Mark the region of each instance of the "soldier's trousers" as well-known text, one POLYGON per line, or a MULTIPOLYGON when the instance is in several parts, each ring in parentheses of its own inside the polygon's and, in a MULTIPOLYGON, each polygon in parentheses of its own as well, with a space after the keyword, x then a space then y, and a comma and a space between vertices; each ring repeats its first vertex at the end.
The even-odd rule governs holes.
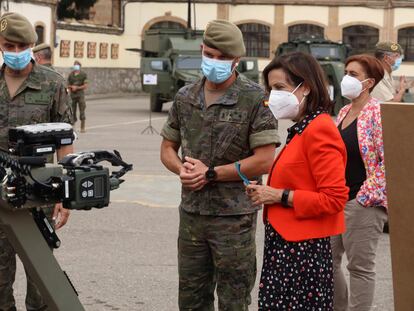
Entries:
POLYGON ((207 311, 214 310, 214 292, 217 287, 218 305, 220 311, 247 311, 251 300, 250 294, 255 282, 256 274, 256 249, 255 240, 257 213, 233 216, 205 216, 188 213, 181 209, 178 244, 179 294, 179 307, 181 311, 207 311))
MULTIPOLYGON (((15 280, 16 268, 16 252, 8 240, 4 231, 0 229, 0 311, 12 311, 16 310, 15 301, 13 294, 13 285, 15 280)), ((27 287, 25 303, 27 311, 40 311, 47 310, 47 306, 44 302, 34 282, 26 271, 25 271, 27 282, 27 287)), ((51 219, 53 208, 46 208, 44 210, 50 222, 51 219)))
POLYGON ((72 105, 73 119, 75 123, 78 119, 77 118, 77 108, 79 105, 79 119, 81 120, 85 120, 86 118, 85 112, 86 108, 86 104, 85 99, 84 97, 73 97, 72 100, 72 105))

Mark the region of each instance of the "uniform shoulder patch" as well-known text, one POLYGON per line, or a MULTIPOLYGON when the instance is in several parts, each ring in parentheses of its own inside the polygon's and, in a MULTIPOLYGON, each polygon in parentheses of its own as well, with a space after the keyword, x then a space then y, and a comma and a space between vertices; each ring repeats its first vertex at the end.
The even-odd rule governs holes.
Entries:
POLYGON ((269 101, 268 100, 264 100, 263 99, 262 104, 264 107, 268 107, 269 105, 269 101))

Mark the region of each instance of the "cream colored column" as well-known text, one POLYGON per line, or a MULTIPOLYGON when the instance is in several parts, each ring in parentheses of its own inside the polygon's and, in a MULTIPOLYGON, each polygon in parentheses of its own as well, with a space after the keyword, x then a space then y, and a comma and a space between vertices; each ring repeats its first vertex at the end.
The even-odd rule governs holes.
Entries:
POLYGON ((390 41, 397 42, 398 38, 398 31, 395 29, 394 24, 394 17, 395 13, 394 9, 390 8, 385 8, 384 11, 384 16, 383 27, 380 31, 380 41, 390 41))
POLYGON ((326 35, 327 39, 334 41, 341 41, 342 39, 342 32, 339 26, 339 8, 337 7, 329 7, 328 27, 327 27, 325 36, 326 35))
POLYGON ((217 7, 217 19, 220 19, 229 20, 229 5, 227 4, 218 4, 217 7))
POLYGON ((270 57, 273 57, 274 53, 274 52, 279 44, 288 40, 288 30, 284 23, 284 6, 282 5, 275 5, 274 17, 274 21, 273 25, 271 29, 270 48, 271 49, 270 53, 270 57))

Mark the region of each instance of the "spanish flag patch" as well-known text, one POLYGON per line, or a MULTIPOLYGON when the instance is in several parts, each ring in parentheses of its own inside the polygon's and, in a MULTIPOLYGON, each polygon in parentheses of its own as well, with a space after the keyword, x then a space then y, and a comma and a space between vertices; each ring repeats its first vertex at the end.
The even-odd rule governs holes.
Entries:
POLYGON ((262 104, 263 102, 263 106, 268 107, 269 105, 269 101, 267 100, 263 100, 262 104))

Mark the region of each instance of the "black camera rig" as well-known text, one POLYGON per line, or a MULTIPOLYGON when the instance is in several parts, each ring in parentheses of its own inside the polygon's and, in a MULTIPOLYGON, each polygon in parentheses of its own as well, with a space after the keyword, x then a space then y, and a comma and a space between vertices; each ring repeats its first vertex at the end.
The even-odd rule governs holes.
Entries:
POLYGON ((92 208, 102 208, 109 204, 110 191, 118 188, 124 180, 120 178, 127 172, 132 170, 132 165, 124 162, 117 151, 111 152, 101 150, 69 154, 59 161, 58 165, 48 164, 46 156, 52 154, 62 146, 72 144, 74 137, 72 127, 65 123, 46 123, 41 124, 17 127, 9 130, 9 151, 0 150, 0 167, 7 170, 6 177, 3 181, 3 196, 13 208, 37 207, 53 203, 63 202, 63 208, 79 210, 88 210, 92 208), (108 161, 113 166, 120 166, 121 170, 109 172, 108 168, 99 163, 108 161))
POLYGON ((110 191, 116 189, 124 181, 120 178, 127 172, 132 170, 132 166, 123 161, 118 151, 110 152, 101 150, 88 152, 79 152, 67 155, 56 164, 49 163, 54 152, 60 148, 73 143, 74 137, 72 128, 69 124, 59 123, 51 123, 18 127, 9 131, 9 143, 8 150, 0 150, 0 227, 6 234, 8 239, 18 254, 29 274, 36 283, 43 299, 51 310, 68 311, 85 311, 72 284, 50 251, 50 247, 59 247, 60 242, 43 211, 44 208, 60 202, 66 209, 87 210, 93 208, 101 208, 109 204, 110 191), (110 171, 109 166, 103 166, 104 161, 121 168, 116 171, 110 171))
POLYGON ((14 209, 30 208, 34 209, 32 213, 35 220, 48 243, 53 247, 58 247, 60 243, 45 216, 41 208, 56 203, 62 203, 64 208, 75 210, 86 210, 108 206, 110 199, 110 191, 118 188, 124 180, 120 178, 127 172, 132 170, 132 165, 124 162, 117 151, 111 152, 102 150, 86 152, 79 152, 67 155, 56 164, 47 163, 47 157, 52 155, 55 151, 63 146, 73 144, 74 134, 71 125, 64 123, 45 123, 18 127, 9 130, 9 150, 0 150, 0 172, 3 176, 1 199, 8 203, 9 208, 14 209), (112 166, 121 167, 119 170, 110 172, 108 168, 100 164, 105 161, 109 162, 112 166))

